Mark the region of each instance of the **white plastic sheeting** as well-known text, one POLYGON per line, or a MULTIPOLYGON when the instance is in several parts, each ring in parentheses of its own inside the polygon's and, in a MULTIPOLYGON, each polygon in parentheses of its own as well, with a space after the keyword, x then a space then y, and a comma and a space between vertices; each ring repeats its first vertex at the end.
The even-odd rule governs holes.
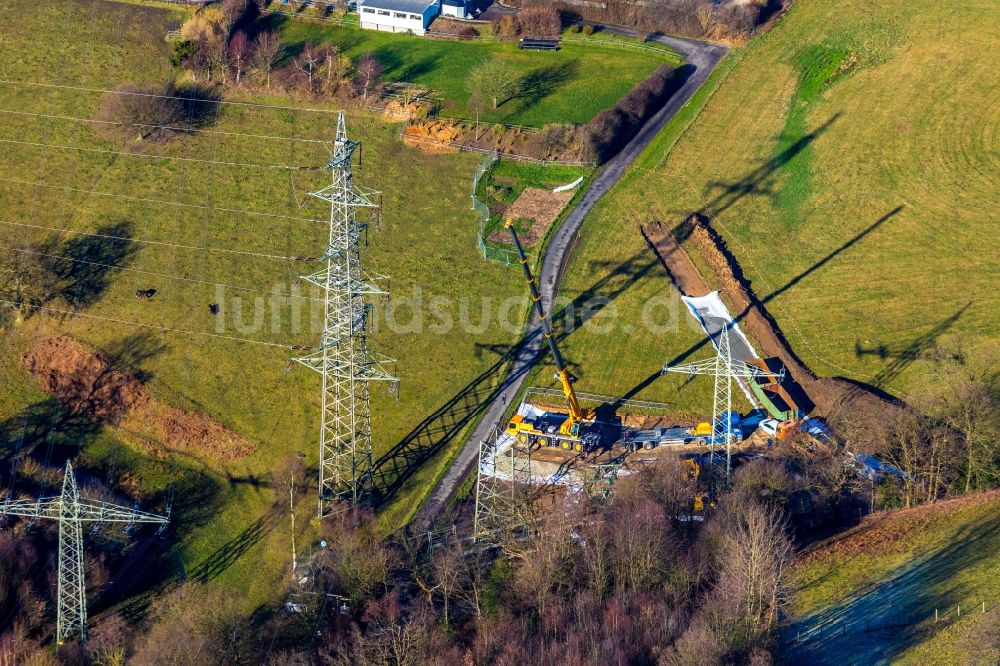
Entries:
MULTIPOLYGON (((748 361, 759 358, 757 354, 737 323, 733 319, 726 306, 721 299, 717 290, 706 295, 698 297, 682 296, 682 300, 709 337, 714 346, 718 349, 717 335, 729 324, 728 333, 731 354, 734 359, 748 361)), ((744 393, 753 405, 757 405, 757 400, 743 380, 737 379, 739 385, 744 393)))
POLYGON ((581 177, 571 183, 554 188, 553 192, 557 193, 571 190, 577 187, 583 182, 584 178, 581 177))

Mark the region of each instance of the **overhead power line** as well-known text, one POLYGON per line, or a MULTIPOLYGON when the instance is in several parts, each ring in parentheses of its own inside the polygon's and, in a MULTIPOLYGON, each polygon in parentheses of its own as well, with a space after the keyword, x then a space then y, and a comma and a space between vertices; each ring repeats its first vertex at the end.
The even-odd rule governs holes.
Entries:
POLYGON ((163 278, 237 290, 274 295, 325 302, 325 299, 304 296, 288 292, 266 291, 261 289, 223 283, 219 283, 181 276, 155 272, 121 266, 61 255, 42 252, 25 248, 14 248, 15 252, 58 259, 83 264, 163 278))
MULTIPOLYGON (((105 321, 184 335, 222 339, 281 349, 294 350, 300 350, 311 349, 311 347, 270 342, 237 336, 184 329, 122 319, 69 310, 65 310, 43 306, 33 306, 32 309, 50 313, 105 321)), ((0 299, 0 303, 16 307, 21 305, 14 301, 0 299)))
MULTIPOLYGON (((9 182, 34 187, 40 187, 56 189, 71 192, 83 193, 89 195, 110 197, 139 202, 190 208, 208 211, 209 207, 203 204, 193 204, 174 201, 143 197, 139 197, 57 185, 53 185, 45 183, 0 177, 0 182, 9 182)), ((313 222, 327 224, 327 220, 323 219, 303 217, 230 208, 214 206, 210 208, 215 212, 225 212, 243 215, 256 216, 278 219, 284 219, 313 222)))
POLYGON ((55 227, 14 222, 7 220, 0 220, 0 224, 76 235, 125 241, 144 244, 163 246, 189 250, 215 252, 268 259, 294 261, 313 259, 305 256, 292 256, 276 255, 208 246, 201 246, 173 243, 162 241, 140 239, 123 236, 80 231, 55 227))
POLYGON ((339 114, 339 110, 322 109, 311 107, 298 107, 226 100, 215 100, 199 99, 195 100, 191 97, 175 96, 135 91, 125 91, 58 84, 0 79, 0 84, 9 85, 16 85, 103 93, 154 98, 188 101, 197 101, 201 103, 269 109, 329 114, 339 114))
POLYGON ((0 139, 2 143, 22 145, 35 147, 59 149, 136 158, 157 159, 227 166, 242 168, 255 168, 294 171, 306 171, 319 170, 323 167, 315 166, 302 166, 218 161, 199 158, 128 152, 97 148, 92 148, 16 140, 12 139, 0 139))
POLYGON ((0 114, 14 115, 47 119, 108 125, 152 128, 187 133, 198 133, 236 137, 241 137, 281 141, 289 141, 329 145, 330 142, 320 139, 309 139, 305 138, 263 135, 196 128, 147 123, 133 123, 85 118, 63 115, 0 109, 0 114))

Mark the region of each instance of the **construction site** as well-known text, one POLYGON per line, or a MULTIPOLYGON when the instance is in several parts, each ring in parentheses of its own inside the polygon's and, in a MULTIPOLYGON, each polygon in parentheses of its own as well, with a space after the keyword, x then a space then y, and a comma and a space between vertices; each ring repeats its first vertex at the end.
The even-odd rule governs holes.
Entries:
POLYGON ((694 215, 672 231, 659 223, 640 226, 640 232, 660 261, 673 287, 679 290, 688 315, 696 321, 714 352, 714 358, 677 365, 664 364, 660 374, 672 373, 713 382, 713 399, 702 420, 676 419, 666 404, 576 392, 575 379, 567 370, 518 234, 511 222, 506 223, 562 389, 527 388, 511 412, 479 446, 473 538, 490 542, 529 527, 523 504, 544 497, 607 496, 617 479, 657 465, 668 458, 681 459, 688 479, 696 483, 689 514, 677 518, 701 521, 736 468, 754 459, 767 457, 778 444, 786 444, 805 457, 838 455, 864 479, 903 475, 900 471, 869 456, 843 451, 823 417, 842 409, 858 409, 858 403, 877 403, 876 414, 892 408, 892 404, 839 380, 819 380, 796 359, 734 269, 722 243, 703 220, 694 215), (719 273, 727 293, 711 290, 677 237, 697 237, 697 247, 719 273), (739 319, 748 322, 768 356, 762 356, 741 329, 739 319), (734 409, 737 404, 751 406, 742 414, 734 409), (730 305, 741 310, 736 318, 731 314, 730 305))

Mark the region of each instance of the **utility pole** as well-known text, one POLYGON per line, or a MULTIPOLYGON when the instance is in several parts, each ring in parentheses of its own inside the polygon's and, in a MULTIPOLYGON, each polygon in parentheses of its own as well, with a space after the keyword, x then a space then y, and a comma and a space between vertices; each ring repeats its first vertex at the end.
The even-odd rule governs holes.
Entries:
POLYGON ((90 523, 112 522, 117 523, 150 523, 165 526, 169 518, 79 497, 78 489, 71 464, 67 461, 62 491, 59 496, 43 498, 36 501, 24 500, 8 500, 0 503, 0 516, 6 515, 30 518, 45 518, 59 521, 58 583, 57 588, 57 644, 61 645, 66 640, 78 635, 82 641, 86 639, 87 621, 83 557, 82 524, 90 523))
POLYGON ((295 525, 294 500, 294 495, 295 483, 293 481, 289 488, 290 511, 291 527, 291 549, 292 571, 293 580, 297 569, 296 538, 295 525))
POLYGON ((713 431, 710 445, 711 465, 714 465, 715 448, 724 440, 726 448, 726 478, 728 482, 731 469, 731 436, 729 422, 723 423, 720 415, 732 413, 732 380, 739 378, 751 380, 758 377, 770 377, 781 381, 785 375, 783 370, 776 374, 740 361, 735 363, 731 354, 729 332, 734 326, 733 321, 728 321, 715 336, 717 353, 715 358, 676 366, 663 365, 661 374, 670 372, 691 375, 708 375, 714 377, 713 409, 712 422, 713 431))
POLYGON ((381 286, 388 280, 383 276, 365 274, 361 267, 360 240, 367 223, 358 223, 358 209, 378 212, 378 192, 361 188, 354 183, 352 157, 361 143, 348 139, 344 112, 340 111, 332 156, 327 166, 331 173, 331 185, 309 194, 330 204, 328 247, 320 260, 327 264, 321 271, 301 278, 321 288, 324 302, 324 326, 319 346, 313 354, 295 360, 321 374, 321 418, 318 481, 318 516, 323 517, 330 502, 344 500, 357 504, 372 490, 372 453, 369 381, 397 383, 397 379, 384 369, 384 364, 394 362, 386 358, 377 359, 368 351, 367 322, 371 307, 367 299, 376 295, 387 297, 388 291, 381 286))

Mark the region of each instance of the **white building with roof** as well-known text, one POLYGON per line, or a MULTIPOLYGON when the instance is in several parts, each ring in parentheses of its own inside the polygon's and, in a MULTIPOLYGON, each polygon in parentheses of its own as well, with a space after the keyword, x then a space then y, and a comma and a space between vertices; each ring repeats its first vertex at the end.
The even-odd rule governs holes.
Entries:
POLYGON ((358 6, 361 28, 400 33, 412 32, 417 35, 423 35, 433 20, 440 12, 439 0, 359 0, 358 6))
POLYGON ((469 0, 441 0, 441 15, 461 19, 468 19, 472 17, 472 14, 469 0))

